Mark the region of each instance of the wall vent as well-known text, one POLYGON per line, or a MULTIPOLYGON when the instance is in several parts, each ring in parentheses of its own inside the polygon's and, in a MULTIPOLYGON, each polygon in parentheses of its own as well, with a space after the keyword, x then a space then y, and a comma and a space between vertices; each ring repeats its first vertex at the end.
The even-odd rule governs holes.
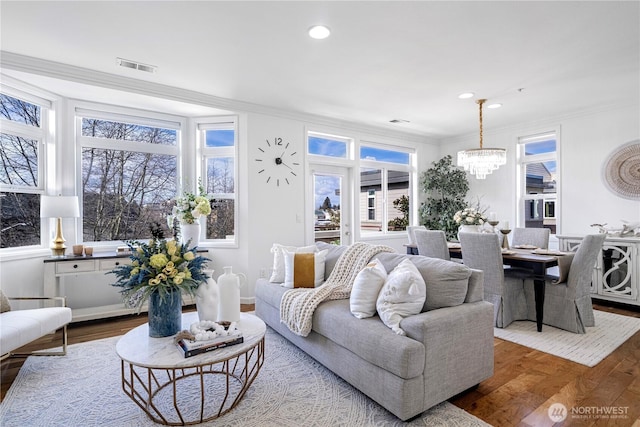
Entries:
POLYGON ((152 65, 144 64, 129 60, 121 58, 117 58, 117 64, 122 67, 128 68, 151 73, 156 73, 157 67, 152 65))

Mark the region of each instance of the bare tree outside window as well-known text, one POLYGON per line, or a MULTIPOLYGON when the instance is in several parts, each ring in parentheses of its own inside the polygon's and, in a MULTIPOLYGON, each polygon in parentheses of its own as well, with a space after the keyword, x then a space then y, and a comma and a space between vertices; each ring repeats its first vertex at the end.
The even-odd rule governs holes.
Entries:
POLYGON ((3 130, 0 134, 0 184, 4 190, 0 193, 1 220, 0 225, 0 247, 4 248, 39 245, 41 241, 40 236, 40 200, 39 169, 38 164, 40 160, 39 147, 43 133, 41 126, 41 118, 42 110, 40 106, 0 93, 0 117, 3 121, 3 130), (33 137, 24 137, 28 133, 33 137))
MULTIPOLYGON (((156 222, 161 224, 167 235, 171 234, 165 219, 175 202, 173 199, 176 193, 177 155, 170 155, 139 151, 128 151, 104 148, 82 147, 83 232, 84 241, 110 241, 151 238, 149 224, 156 222)), ((177 135, 176 130, 149 127, 139 125, 84 118, 82 129, 83 136, 112 140, 131 141, 162 145, 176 145, 177 135)))

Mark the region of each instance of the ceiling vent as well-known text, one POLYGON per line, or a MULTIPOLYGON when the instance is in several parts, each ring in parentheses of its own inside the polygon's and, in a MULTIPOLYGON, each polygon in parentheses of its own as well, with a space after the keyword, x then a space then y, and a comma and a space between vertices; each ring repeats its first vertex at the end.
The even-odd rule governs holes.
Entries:
POLYGON ((157 67, 152 65, 144 64, 129 60, 121 58, 117 58, 117 64, 122 67, 128 68, 151 73, 156 73, 157 67))
POLYGON ((388 122, 396 124, 403 123, 410 123, 410 121, 401 119, 393 119, 388 122))

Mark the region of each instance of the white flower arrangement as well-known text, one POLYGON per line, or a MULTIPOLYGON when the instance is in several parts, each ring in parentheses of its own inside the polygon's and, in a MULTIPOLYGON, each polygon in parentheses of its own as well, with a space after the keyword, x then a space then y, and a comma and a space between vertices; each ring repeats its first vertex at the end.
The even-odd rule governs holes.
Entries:
POLYGON ((475 208, 468 207, 455 213, 454 217, 454 221, 459 225, 483 225, 487 221, 487 217, 481 212, 475 208))
POLYGON ((200 182, 198 188, 199 193, 197 195, 186 191, 182 196, 176 198, 176 204, 173 208, 172 213, 168 218, 168 224, 172 226, 174 218, 177 218, 181 224, 192 224, 201 216, 208 216, 211 212, 211 207, 210 202, 212 197, 206 193, 204 188, 200 182))

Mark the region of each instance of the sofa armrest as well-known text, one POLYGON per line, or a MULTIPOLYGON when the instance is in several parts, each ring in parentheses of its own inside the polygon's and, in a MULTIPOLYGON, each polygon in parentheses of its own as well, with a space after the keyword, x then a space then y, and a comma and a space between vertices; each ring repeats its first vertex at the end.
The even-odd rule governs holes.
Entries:
POLYGON ((493 314, 493 305, 485 300, 472 303, 465 303, 458 306, 438 309, 405 318, 400 325, 405 331, 408 337, 422 342, 425 347, 425 396, 432 396, 438 403, 477 384, 493 375, 494 355, 493 314))

